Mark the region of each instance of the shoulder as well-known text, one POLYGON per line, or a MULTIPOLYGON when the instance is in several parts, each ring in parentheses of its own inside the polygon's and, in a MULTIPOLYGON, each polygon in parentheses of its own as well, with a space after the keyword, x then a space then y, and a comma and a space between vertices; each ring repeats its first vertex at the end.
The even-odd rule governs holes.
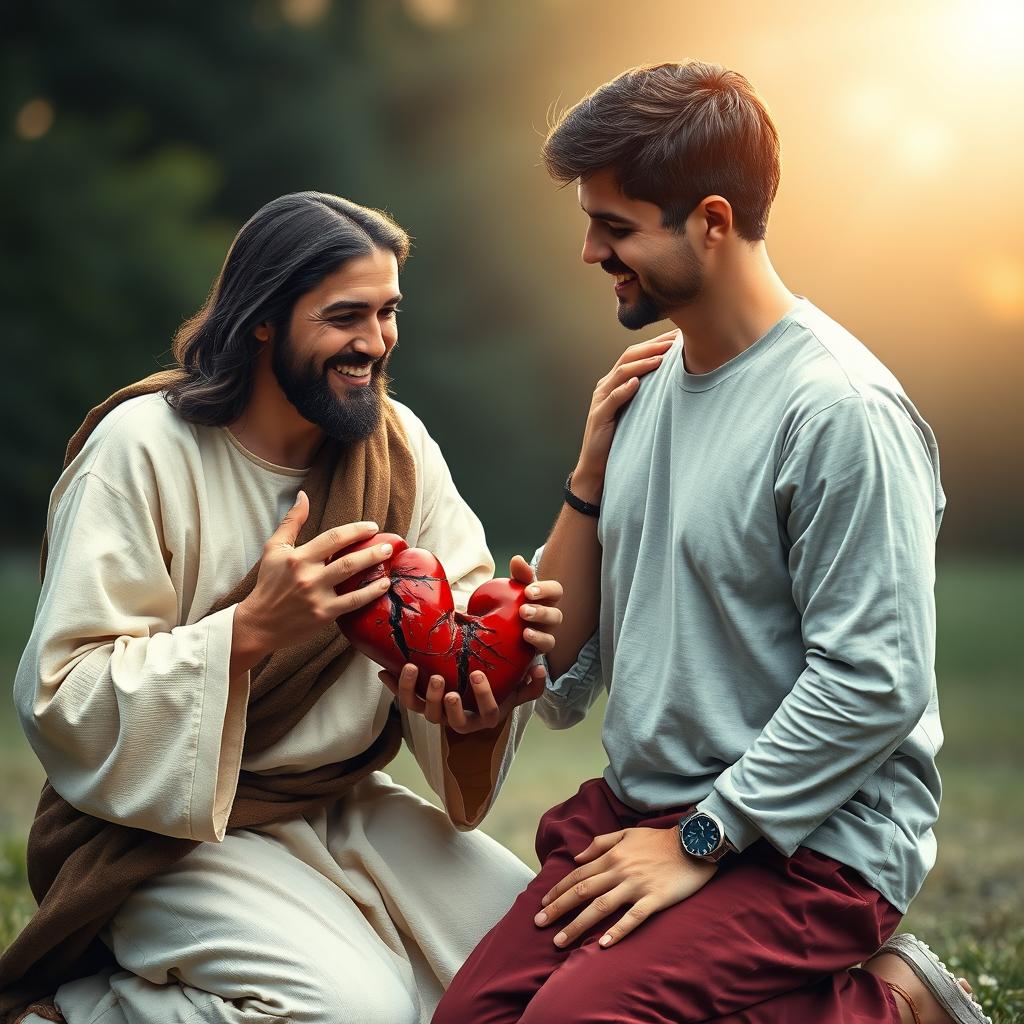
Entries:
POLYGON ((411 444, 420 444, 425 438, 429 438, 429 433, 422 421, 410 407, 394 398, 389 396, 389 401, 405 431, 411 444))
POLYGON ((393 398, 388 398, 405 432, 418 468, 428 471, 435 463, 444 461, 439 446, 430 434, 425 424, 413 410, 403 403, 393 398))
POLYGON ((78 454, 63 473, 55 491, 65 488, 81 475, 89 474, 130 499, 154 497, 159 478, 169 474, 180 479, 182 472, 199 456, 196 432, 198 428, 186 421, 167 404, 161 392, 130 398, 112 410, 98 423, 78 454))
POLYGON ((930 430, 897 378, 865 344, 845 328, 812 304, 806 302, 794 317, 794 335, 788 348, 790 355, 786 375, 786 433, 791 437, 812 424, 845 423, 855 428, 869 421, 914 429, 931 437, 930 430))
POLYGON ((857 395, 868 398, 874 395, 891 396, 904 393, 901 383, 866 345, 840 324, 809 303, 805 303, 794 319, 797 344, 791 347, 793 358, 789 368, 793 390, 791 398, 803 403, 807 412, 812 414, 839 400, 857 395))
POLYGON ((440 447, 417 414, 404 404, 391 398, 391 403, 406 433, 416 466, 418 489, 426 507, 430 508, 444 495, 455 490, 452 475, 440 447))

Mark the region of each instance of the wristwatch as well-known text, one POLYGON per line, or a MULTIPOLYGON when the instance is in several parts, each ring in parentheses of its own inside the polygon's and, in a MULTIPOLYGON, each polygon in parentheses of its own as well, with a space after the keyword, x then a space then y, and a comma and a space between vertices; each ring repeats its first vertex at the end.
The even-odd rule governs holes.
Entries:
POLYGON ((723 824, 715 815, 702 811, 695 811, 681 820, 678 827, 680 840, 684 852, 694 857, 713 863, 719 861, 725 854, 736 851, 726 837, 723 824))

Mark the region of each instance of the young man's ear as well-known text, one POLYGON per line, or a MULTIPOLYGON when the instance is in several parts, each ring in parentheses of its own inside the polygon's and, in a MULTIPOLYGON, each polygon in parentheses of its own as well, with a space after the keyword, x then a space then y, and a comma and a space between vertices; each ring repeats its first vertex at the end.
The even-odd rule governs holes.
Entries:
POLYGON ((270 323, 264 322, 253 328, 253 336, 260 342, 265 344, 273 339, 273 327, 270 323))
POLYGON ((733 220, 733 213, 730 202, 717 194, 705 198, 695 211, 701 219, 701 231, 706 244, 717 245, 724 241, 732 228, 733 220))

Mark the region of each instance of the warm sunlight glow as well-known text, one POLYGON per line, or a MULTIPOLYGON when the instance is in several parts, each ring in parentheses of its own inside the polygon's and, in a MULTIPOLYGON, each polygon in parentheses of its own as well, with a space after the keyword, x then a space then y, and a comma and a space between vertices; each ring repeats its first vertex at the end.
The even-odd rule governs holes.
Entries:
POLYGON ((873 83, 863 83, 856 87, 846 96, 843 111, 844 121, 855 134, 869 139, 881 131, 887 130, 894 122, 897 112, 897 98, 895 92, 891 87, 873 83))
POLYGON ((421 23, 434 27, 441 27, 458 21, 463 13, 461 3, 457 0, 405 0, 405 7, 410 16, 421 23))
POLYGON ((1005 256, 997 256, 982 262, 976 277, 975 288, 979 298, 986 309, 995 319, 1007 323, 1024 321, 1024 261, 1005 256))
POLYGON ((1019 0, 968 0, 957 5, 949 18, 949 26, 954 34, 953 45, 988 69, 1002 71, 1014 63, 1018 71, 1024 71, 1020 64, 1024 56, 1024 4, 1019 0))
POLYGON ((907 126, 898 141, 897 154, 901 163, 909 170, 924 173, 938 172, 948 162, 954 147, 952 133, 948 126, 937 121, 923 121, 907 126))

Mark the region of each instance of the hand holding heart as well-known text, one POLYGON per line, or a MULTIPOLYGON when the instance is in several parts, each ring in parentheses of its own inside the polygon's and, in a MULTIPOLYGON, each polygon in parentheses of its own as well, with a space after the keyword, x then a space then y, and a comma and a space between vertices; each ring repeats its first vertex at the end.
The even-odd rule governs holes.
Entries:
POLYGON ((337 587, 340 595, 371 583, 385 577, 391 582, 386 594, 339 618, 338 625, 355 647, 386 668, 380 677, 404 706, 436 722, 444 721, 456 732, 470 732, 498 725, 515 705, 537 698, 543 690, 544 672, 539 667, 526 673, 537 652, 549 652, 555 640, 540 627, 559 623, 562 613, 550 604, 561 598, 561 586, 555 582, 537 583, 528 564, 518 555, 509 566, 514 578, 487 581, 470 596, 465 613, 457 611, 443 566, 431 552, 410 547, 401 537, 382 534, 351 546, 337 558, 340 562, 386 543, 392 547, 393 557, 353 575, 337 587))
MULTIPOLYGON (((403 538, 378 536, 378 524, 369 522, 345 524, 326 531, 296 547, 298 535, 309 514, 308 497, 300 490, 296 502, 264 546, 256 583, 251 593, 236 606, 233 620, 231 674, 250 669, 268 654, 309 640, 329 624, 366 608, 378 607, 392 588, 392 580, 382 567, 399 548, 409 548, 403 538)), ((471 732, 498 724, 514 705, 537 698, 543 690, 544 674, 541 668, 525 671, 535 652, 550 652, 555 640, 545 628, 561 621, 561 612, 552 605, 562 597, 558 582, 535 582, 529 565, 517 555, 510 566, 514 580, 493 580, 477 589, 468 612, 476 623, 469 633, 468 653, 484 653, 485 660, 464 658, 465 684, 462 695, 452 694, 442 706, 444 684, 428 685, 425 676, 446 665, 428 660, 420 695, 415 692, 418 671, 400 655, 381 677, 404 705, 435 722, 445 721, 456 732, 471 732), (481 666, 493 665, 501 691, 496 697, 481 666), (499 625, 503 643, 490 643, 490 628, 499 625), (509 664, 520 666, 510 679, 509 664)), ((440 565, 434 558, 436 583, 452 597, 440 565)), ((468 618, 452 610, 454 620, 468 618)), ((414 647, 423 638, 414 632, 414 647)))
MULTIPOLYGON (((476 671, 470 674, 472 710, 467 710, 459 693, 445 690, 444 679, 438 675, 432 675, 425 689, 425 698, 417 690, 418 670, 415 665, 406 664, 397 678, 389 672, 380 672, 380 678, 396 695, 404 707, 419 713, 435 724, 443 722, 455 733, 465 734, 495 727, 504 720, 514 707, 538 699, 544 691, 546 673, 542 666, 534 666, 520 683, 499 700, 484 672, 476 671)), ((534 572, 521 556, 514 556, 510 563, 510 573, 513 579, 527 585, 525 594, 533 604, 520 606, 518 615, 537 626, 548 626, 561 622, 561 611, 552 605, 561 598, 562 588, 557 581, 534 581, 534 572)), ((554 639, 550 633, 536 628, 526 628, 522 636, 539 652, 546 653, 554 647, 554 639)))
POLYGON ((264 546, 256 584, 250 594, 236 606, 233 629, 247 651, 243 664, 234 667, 250 667, 267 654, 308 640, 341 615, 354 610, 380 597, 387 589, 387 581, 377 580, 339 595, 336 590, 338 584, 380 562, 390 554, 378 546, 365 549, 347 559, 327 562, 336 552, 375 535, 379 528, 375 522, 346 524, 325 531, 304 544, 296 546, 297 537, 309 513, 308 496, 301 490, 293 506, 264 546))

